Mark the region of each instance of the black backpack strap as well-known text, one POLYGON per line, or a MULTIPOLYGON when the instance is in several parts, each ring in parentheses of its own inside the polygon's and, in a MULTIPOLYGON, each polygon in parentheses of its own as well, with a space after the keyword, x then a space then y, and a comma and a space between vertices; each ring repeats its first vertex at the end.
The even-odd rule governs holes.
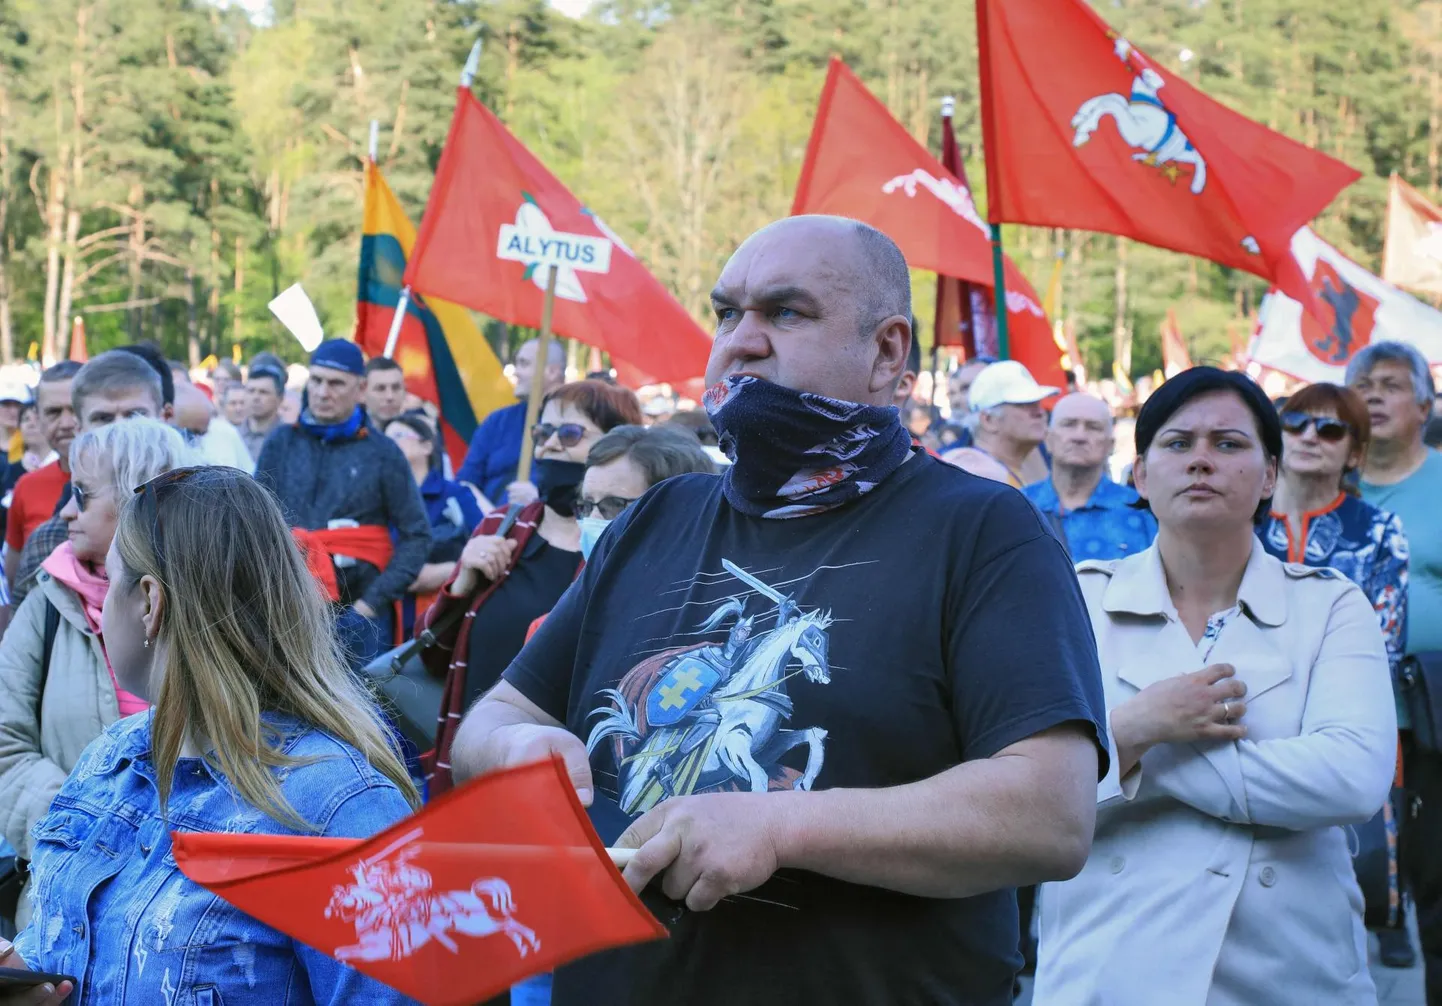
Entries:
POLYGON ((47 598, 45 602, 45 617, 42 650, 42 661, 40 683, 37 700, 37 723, 39 720, 39 710, 43 705, 43 698, 48 677, 52 655, 60 623, 60 614, 57 607, 47 598))

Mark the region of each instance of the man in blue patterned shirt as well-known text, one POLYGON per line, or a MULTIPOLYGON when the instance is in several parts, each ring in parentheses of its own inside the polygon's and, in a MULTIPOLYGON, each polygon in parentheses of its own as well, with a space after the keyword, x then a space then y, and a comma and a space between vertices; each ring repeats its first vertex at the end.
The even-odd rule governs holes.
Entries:
POLYGON ((1025 487, 1024 492, 1044 513, 1060 519, 1073 560, 1124 558, 1149 548, 1158 530, 1151 513, 1130 507, 1138 498, 1134 490, 1109 480, 1104 471, 1113 446, 1113 422, 1106 402, 1089 395, 1078 393, 1062 397, 1052 411, 1046 442, 1053 458, 1050 478, 1025 487))

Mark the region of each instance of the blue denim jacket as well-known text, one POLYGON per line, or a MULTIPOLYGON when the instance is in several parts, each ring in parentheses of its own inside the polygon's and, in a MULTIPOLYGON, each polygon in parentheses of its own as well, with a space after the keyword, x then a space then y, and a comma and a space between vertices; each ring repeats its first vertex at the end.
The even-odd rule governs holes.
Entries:
MULTIPOLYGON (((162 820, 151 750, 149 711, 116 722, 86 749, 45 816, 33 828, 33 920, 14 942, 31 969, 77 976, 80 984, 68 1003, 77 1006, 304 1006, 311 1004, 410 1004, 412 1000, 249 917, 180 874, 172 854, 170 830, 273 834, 297 833, 241 801, 199 758, 178 761, 169 802, 169 822, 162 820)), ((291 756, 322 760, 278 771, 286 799, 296 812, 329 837, 369 837, 412 812, 400 791, 351 747, 294 720, 267 717, 285 736, 282 749, 291 756)))

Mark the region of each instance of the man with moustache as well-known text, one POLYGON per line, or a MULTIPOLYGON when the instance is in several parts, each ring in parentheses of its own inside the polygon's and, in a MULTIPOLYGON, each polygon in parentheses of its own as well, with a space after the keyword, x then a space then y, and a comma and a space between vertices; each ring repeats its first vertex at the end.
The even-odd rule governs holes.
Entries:
POLYGON ((556 973, 553 1002, 567 1004, 1009 1004, 1019 957, 1014 887, 1075 875, 1088 853, 1098 781, 1109 763, 1096 652, 1070 562, 1040 516, 1019 494, 946 465, 913 447, 892 403, 911 343, 909 274, 900 250, 879 231, 846 218, 799 216, 762 228, 735 252, 711 295, 716 325, 705 404, 732 464, 723 476, 686 475, 661 482, 609 525, 580 576, 494 689, 467 714, 453 750, 453 769, 464 778, 556 754, 597 821, 619 819, 613 845, 637 849, 624 874, 671 929, 670 940, 594 956, 556 973))

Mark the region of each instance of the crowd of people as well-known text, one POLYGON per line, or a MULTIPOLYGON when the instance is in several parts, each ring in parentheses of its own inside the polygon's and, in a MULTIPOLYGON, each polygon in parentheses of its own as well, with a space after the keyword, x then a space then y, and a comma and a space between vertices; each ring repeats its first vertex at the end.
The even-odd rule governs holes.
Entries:
POLYGON ((1436 393, 1426 358, 1402 342, 1367 345, 1349 363, 1345 383, 1310 385, 1274 402, 1244 373, 1197 366, 1155 387, 1134 415, 1132 464, 1116 471, 1116 416, 1100 396, 1041 384, 1018 361, 965 360, 948 375, 949 419, 911 407, 920 367, 906 261, 885 235, 848 219, 798 216, 763 228, 738 247, 711 293, 717 328, 701 409, 646 403, 602 373, 567 381, 564 353, 527 341, 513 359, 518 402, 486 417, 454 466, 436 411, 409 393, 401 366, 336 338, 315 348, 299 395, 275 356, 219 366, 202 384, 145 345, 46 368, 34 389, 0 387, 0 437, 8 431, 0 700, 0 920, 13 926, 0 965, 74 978, 0 992, 0 1003, 403 1003, 405 997, 249 918, 178 873, 170 829, 357 837, 373 834, 467 779, 550 756, 561 758, 605 843, 635 850, 622 875, 671 932, 666 941, 592 955, 513 988, 511 1003, 1010 1003, 1025 969, 1041 1006, 1272 1006, 1376 1003, 1366 928, 1390 968, 1415 963, 1406 920, 1416 917, 1432 1006, 1442 1006, 1442 758, 1425 694, 1442 641, 1442 458, 1424 442, 1436 393), (422 662, 442 694, 428 750, 407 743, 364 670, 394 646, 423 634, 422 662), (526 398, 538 365, 542 398, 528 432, 526 398))

